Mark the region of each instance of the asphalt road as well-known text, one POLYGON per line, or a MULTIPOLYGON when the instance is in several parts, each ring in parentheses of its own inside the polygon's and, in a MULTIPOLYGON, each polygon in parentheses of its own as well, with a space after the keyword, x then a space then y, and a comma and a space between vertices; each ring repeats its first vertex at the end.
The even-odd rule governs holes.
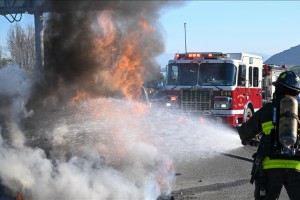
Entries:
MULTIPOLYGON (((254 199, 253 196, 254 186, 250 182, 250 176, 252 165, 250 161, 252 158, 252 154, 256 151, 255 147, 245 146, 241 146, 241 147, 230 152, 221 153, 218 155, 210 156, 206 158, 201 157, 197 159, 197 156, 177 158, 175 162, 176 175, 176 179, 173 186, 172 197, 176 200, 217 200, 222 199, 239 200, 243 199, 247 200, 254 199)), ((284 188, 281 193, 280 200, 289 199, 284 188)))

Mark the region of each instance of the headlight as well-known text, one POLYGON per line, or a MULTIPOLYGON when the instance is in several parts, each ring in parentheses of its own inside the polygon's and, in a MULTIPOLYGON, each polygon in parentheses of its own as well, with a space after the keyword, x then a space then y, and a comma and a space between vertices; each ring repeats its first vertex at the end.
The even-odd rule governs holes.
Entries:
POLYGON ((216 96, 214 99, 214 109, 230 109, 231 107, 232 102, 232 98, 228 97, 220 96, 216 96))
POLYGON ((172 96, 168 96, 167 98, 166 107, 174 107, 176 104, 177 106, 178 96, 170 95, 172 96))

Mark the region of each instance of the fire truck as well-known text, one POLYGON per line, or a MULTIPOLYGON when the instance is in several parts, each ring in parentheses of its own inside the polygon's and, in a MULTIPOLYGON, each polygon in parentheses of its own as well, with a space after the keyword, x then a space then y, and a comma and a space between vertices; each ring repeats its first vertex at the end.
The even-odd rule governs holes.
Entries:
POLYGON ((263 90, 271 88, 264 84, 263 76, 273 74, 266 70, 270 68, 266 64, 264 72, 263 58, 262 56, 243 53, 204 52, 190 52, 188 53, 176 53, 174 59, 169 60, 166 70, 166 79, 164 87, 160 92, 161 99, 160 106, 172 109, 177 109, 185 113, 194 114, 197 116, 215 120, 233 127, 238 127, 252 116, 255 111, 262 107, 263 103, 263 96, 266 102, 269 97, 269 93, 263 90))
POLYGON ((276 81, 279 76, 280 73, 284 72, 287 68, 285 65, 280 66, 272 64, 264 64, 263 67, 263 86, 262 90, 263 94, 263 104, 268 103, 266 102, 271 102, 275 89, 275 88, 272 84, 272 82, 276 81))

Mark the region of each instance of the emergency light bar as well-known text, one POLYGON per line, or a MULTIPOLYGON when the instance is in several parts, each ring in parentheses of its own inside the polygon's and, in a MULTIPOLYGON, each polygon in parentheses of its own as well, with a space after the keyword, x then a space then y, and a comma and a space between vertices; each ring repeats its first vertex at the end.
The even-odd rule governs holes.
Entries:
POLYGON ((228 55, 221 52, 190 52, 188 53, 176 53, 174 57, 174 60, 191 60, 208 59, 220 59, 228 57, 226 56, 228 55))

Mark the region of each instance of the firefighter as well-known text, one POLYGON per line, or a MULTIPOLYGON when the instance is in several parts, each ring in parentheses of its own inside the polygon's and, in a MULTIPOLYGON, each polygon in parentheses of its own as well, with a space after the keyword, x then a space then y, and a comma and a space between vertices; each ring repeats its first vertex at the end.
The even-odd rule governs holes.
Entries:
POLYGON ((251 184, 255 183, 255 187, 254 196, 256 200, 264 199, 265 200, 273 200, 278 199, 282 188, 284 186, 291 200, 300 200, 300 168, 299 133, 298 129, 299 125, 298 112, 299 114, 297 98, 300 92, 300 86, 299 77, 292 71, 285 71, 280 74, 276 82, 271 83, 275 86, 275 91, 272 102, 266 104, 260 109, 246 122, 239 128, 238 132, 243 145, 250 144, 249 142, 258 136, 260 136, 259 144, 256 152, 253 156, 254 159, 253 166, 251 173, 251 184))

